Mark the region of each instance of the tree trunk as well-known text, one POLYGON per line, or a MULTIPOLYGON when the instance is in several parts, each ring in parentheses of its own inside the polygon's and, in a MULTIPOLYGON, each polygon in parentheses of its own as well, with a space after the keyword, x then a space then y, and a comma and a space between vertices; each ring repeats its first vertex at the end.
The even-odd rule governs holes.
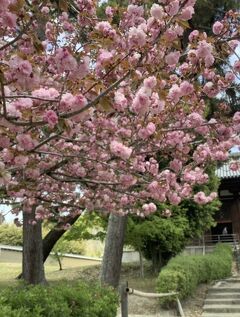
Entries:
POLYGON ((61 253, 60 255, 57 251, 56 253, 56 257, 59 265, 59 269, 60 271, 63 270, 62 266, 61 255, 61 253))
POLYGON ((152 264, 153 272, 154 274, 158 274, 159 273, 161 268, 163 265, 163 260, 161 251, 156 247, 153 246, 155 245, 153 245, 151 253, 152 255, 152 264))
POLYGON ((127 216, 119 216, 111 214, 109 218, 105 244, 103 259, 101 269, 100 278, 102 285, 106 284, 111 286, 117 288, 119 283, 120 277, 122 257, 123 252, 124 238, 126 229, 127 221, 127 216))
POLYGON ((48 233, 44 238, 43 241, 43 262, 45 262, 53 248, 57 242, 62 236, 62 235, 67 231, 63 229, 63 225, 68 223, 71 225, 73 225, 77 220, 80 216, 81 215, 76 215, 75 217, 71 218, 66 218, 66 220, 65 221, 60 223, 57 225, 51 230, 48 233))
POLYGON ((143 278, 144 278, 144 270, 143 259, 143 255, 141 250, 139 250, 139 257, 140 271, 140 277, 143 278))
MULTIPOLYGON (((76 215, 75 217, 71 218, 66 218, 66 220, 65 221, 58 224, 52 229, 48 232, 48 233, 44 238, 42 242, 43 254, 43 263, 45 262, 53 248, 57 242, 62 236, 66 231, 62 228, 63 226, 63 224, 70 223, 68 224, 73 225, 77 220, 80 216, 81 215, 76 215)), ((22 273, 17 276, 17 279, 21 279, 23 276, 23 274, 22 273)))
POLYGON ((23 212, 23 259, 22 263, 23 271, 23 279, 29 284, 46 284, 44 269, 42 247, 42 225, 40 220, 35 220, 35 208, 34 206, 30 212, 23 212), (34 221, 34 224, 31 223, 34 221))

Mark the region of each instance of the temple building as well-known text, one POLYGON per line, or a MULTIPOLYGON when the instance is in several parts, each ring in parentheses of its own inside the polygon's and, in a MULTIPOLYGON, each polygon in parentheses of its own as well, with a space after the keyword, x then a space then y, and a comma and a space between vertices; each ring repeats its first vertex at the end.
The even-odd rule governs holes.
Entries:
MULTIPOLYGON (((231 165, 227 162, 218 167, 216 171, 217 176, 221 179, 219 190, 219 197, 222 205, 219 211, 215 216, 216 226, 211 229, 211 235, 232 234, 236 234, 239 240, 240 234, 240 170, 232 171, 229 166, 231 165)), ((235 160, 239 160, 240 164, 240 153, 236 153, 231 155, 235 160)))

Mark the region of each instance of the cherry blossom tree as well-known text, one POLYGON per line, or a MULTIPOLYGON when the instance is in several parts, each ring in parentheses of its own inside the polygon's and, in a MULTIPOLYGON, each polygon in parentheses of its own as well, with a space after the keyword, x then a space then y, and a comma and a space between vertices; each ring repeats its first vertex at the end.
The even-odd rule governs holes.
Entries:
POLYGON ((206 195, 203 191, 193 194, 192 187, 197 184, 203 184, 209 180, 204 170, 208 162, 227 159, 229 148, 239 143, 240 113, 234 114, 233 121, 223 116, 229 105, 222 104, 220 113, 209 121, 204 118, 207 107, 204 96, 212 98, 224 93, 239 76, 240 60, 236 61, 226 75, 221 75, 215 67, 215 62, 233 55, 238 44, 239 30, 239 14, 230 11, 224 19, 213 25, 214 38, 196 30, 190 33, 187 49, 181 50, 181 37, 194 11, 195 0, 163 0, 151 6, 150 10, 134 3, 130 4, 122 15, 119 25, 114 23, 114 8, 106 8, 107 20, 99 20, 96 15, 97 1, 77 0, 73 2, 78 19, 71 19, 67 2, 5 0, 0 0, 1 103, 0 124, 0 182, 2 203, 11 202, 15 214, 23 211, 24 244, 23 267, 23 278, 30 283, 43 283, 45 279, 42 257, 41 220, 56 217, 59 221, 68 215, 74 217, 84 210, 123 215, 135 213, 143 217, 156 211, 158 203, 167 202, 178 205, 183 198, 191 198, 200 205, 215 200, 216 192, 206 195), (167 158, 170 163, 162 169, 158 162, 158 157, 167 158))

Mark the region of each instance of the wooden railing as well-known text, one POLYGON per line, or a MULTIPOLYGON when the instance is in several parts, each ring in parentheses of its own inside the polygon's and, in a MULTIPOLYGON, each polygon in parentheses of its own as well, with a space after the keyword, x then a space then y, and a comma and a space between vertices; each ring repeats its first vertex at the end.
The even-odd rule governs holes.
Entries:
POLYGON ((197 246, 210 245, 221 242, 224 243, 231 243, 235 244, 236 242, 238 245, 239 241, 239 237, 238 234, 219 234, 215 235, 205 235, 201 238, 197 239, 192 239, 194 240, 189 241, 188 245, 195 245, 197 246))
POLYGON ((141 297, 153 298, 174 297, 177 303, 178 310, 181 317, 185 317, 182 307, 181 303, 177 295, 179 294, 177 292, 163 293, 147 293, 133 289, 128 287, 128 283, 126 282, 124 285, 123 283, 120 290, 121 296, 121 317, 128 317, 128 297, 129 295, 133 295, 141 297))

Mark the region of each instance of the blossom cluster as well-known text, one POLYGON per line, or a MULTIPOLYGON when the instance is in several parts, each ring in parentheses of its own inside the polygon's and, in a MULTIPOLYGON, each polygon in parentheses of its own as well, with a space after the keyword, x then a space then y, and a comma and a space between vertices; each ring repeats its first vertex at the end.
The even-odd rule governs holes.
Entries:
MULTIPOLYGON (((102 21, 96 16, 96 1, 86 0, 73 1, 76 13, 75 19, 69 18, 69 12, 62 11, 56 16, 56 8, 52 1, 44 1, 44 6, 35 1, 31 7, 28 3, 20 2, 17 11, 13 0, 1 0, 0 5, 0 36, 1 71, 0 82, 1 87, 0 140, 0 187, 4 189, 7 198, 21 203, 21 207, 26 213, 37 204, 36 219, 53 218, 52 207, 58 206, 58 218, 67 213, 74 215, 85 210, 95 210, 105 213, 113 212, 123 215, 130 213, 140 213, 146 216, 156 211, 159 203, 179 205, 183 199, 191 199, 199 204, 207 204, 216 198, 216 193, 204 193, 196 188, 208 182, 207 167, 210 162, 228 160, 228 151, 234 145, 240 145, 238 134, 240 130, 240 113, 236 112, 231 120, 227 103, 210 120, 206 115, 208 109, 208 99, 223 95, 239 78, 240 62, 236 57, 231 68, 223 75, 214 63, 235 54, 239 33, 239 13, 230 12, 222 21, 215 22, 213 26, 213 36, 209 37, 203 32, 194 29, 189 36, 189 43, 182 49, 180 44, 188 23, 194 13, 195 0, 161 0, 149 9, 140 4, 130 3, 117 25, 114 18, 116 10, 108 6, 106 10, 106 20, 102 21)), ((171 215, 167 208, 165 217, 171 215)))

